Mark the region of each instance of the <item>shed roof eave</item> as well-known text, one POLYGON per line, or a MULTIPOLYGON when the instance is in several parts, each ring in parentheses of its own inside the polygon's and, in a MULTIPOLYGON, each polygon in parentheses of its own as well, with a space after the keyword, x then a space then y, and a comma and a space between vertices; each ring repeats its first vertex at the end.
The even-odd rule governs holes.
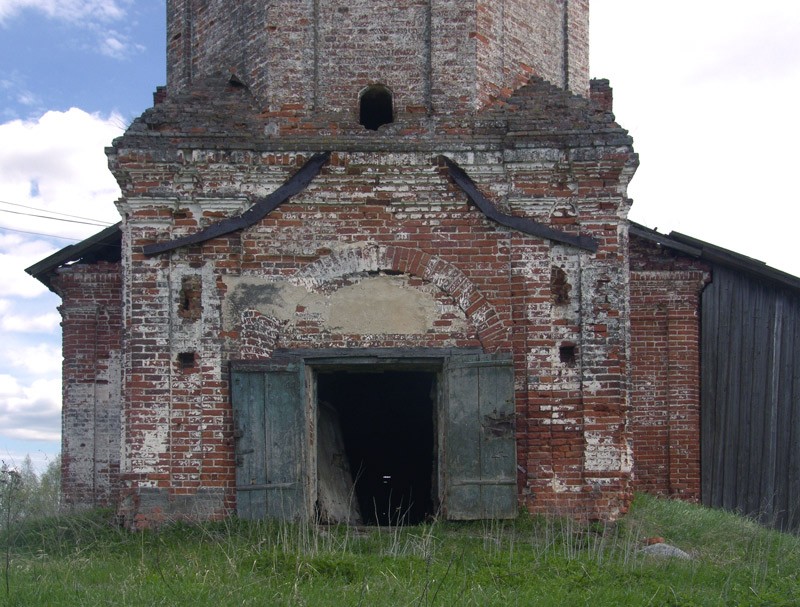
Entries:
POLYGON ((27 273, 43 283, 48 289, 52 290, 51 279, 55 270, 71 262, 77 261, 92 255, 99 255, 106 252, 107 247, 121 247, 121 222, 118 222, 80 242, 63 248, 42 260, 25 269, 27 273))
POLYGON ((773 268, 762 261, 681 233, 673 231, 668 234, 663 234, 637 223, 629 221, 629 228, 631 233, 639 237, 662 246, 698 259, 746 273, 760 279, 779 284, 784 287, 800 292, 800 277, 773 268))

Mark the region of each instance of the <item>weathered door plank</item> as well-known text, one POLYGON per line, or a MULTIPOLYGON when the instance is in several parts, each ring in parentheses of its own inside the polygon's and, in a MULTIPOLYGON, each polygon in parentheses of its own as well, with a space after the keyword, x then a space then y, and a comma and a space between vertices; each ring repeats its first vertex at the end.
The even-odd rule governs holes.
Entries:
POLYGON ((511 518, 517 515, 516 490, 515 421, 513 371, 510 361, 488 356, 454 356, 446 366, 445 427, 443 436, 445 472, 444 508, 447 518, 454 519, 511 518))
POLYGON ((249 519, 273 518, 283 520, 291 520, 305 517, 303 463, 305 459, 305 442, 304 405, 305 381, 301 363, 292 363, 261 371, 233 371, 232 376, 232 396, 235 424, 236 448, 237 515, 242 518, 249 519))

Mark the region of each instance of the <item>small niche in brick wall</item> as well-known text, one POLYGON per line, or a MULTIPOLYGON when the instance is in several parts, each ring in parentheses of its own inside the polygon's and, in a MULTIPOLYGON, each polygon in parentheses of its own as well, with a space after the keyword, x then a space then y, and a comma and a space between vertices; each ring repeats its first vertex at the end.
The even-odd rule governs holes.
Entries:
POLYGON ((178 313, 180 317, 192 320, 196 320, 200 318, 202 309, 201 304, 201 282, 199 277, 195 276, 183 277, 179 297, 178 313))
POLYGON ((568 342, 565 342, 560 345, 559 350, 559 354, 560 362, 568 365, 569 366, 574 366, 576 363, 576 345, 568 342))
POLYGON ((187 373, 195 370, 196 362, 196 356, 195 352, 183 352, 178 354, 177 360, 179 367, 182 372, 187 373))
POLYGON ((368 87, 360 94, 359 103, 359 123, 369 130, 377 130, 381 125, 393 123, 393 103, 391 90, 382 85, 376 84, 368 87))
POLYGON ((570 296, 571 286, 568 281, 566 272, 561 268, 557 266, 553 266, 551 269, 551 295, 553 303, 557 305, 564 305, 570 302, 570 296))

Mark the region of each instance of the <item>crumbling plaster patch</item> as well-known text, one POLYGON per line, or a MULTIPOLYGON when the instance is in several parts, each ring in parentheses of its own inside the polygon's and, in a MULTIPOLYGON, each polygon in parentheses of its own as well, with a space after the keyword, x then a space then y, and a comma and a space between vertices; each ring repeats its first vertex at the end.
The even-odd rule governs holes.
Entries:
POLYGON ((459 326, 466 327, 466 316, 452 305, 445 309, 436 299, 433 286, 417 288, 410 285, 406 275, 391 276, 383 274, 371 275, 358 274, 350 277, 349 283, 329 293, 312 291, 284 280, 270 281, 261 278, 225 276, 224 280, 229 294, 223 304, 224 327, 228 331, 239 323, 243 311, 252 310, 292 325, 299 320, 316 320, 324 328, 332 331, 355 334, 422 334, 434 329, 434 322, 445 312, 456 315, 459 326))
POLYGON ((169 425, 162 422, 168 411, 160 411, 161 415, 153 416, 148 430, 139 433, 140 444, 136 445, 136 452, 133 454, 130 443, 125 445, 124 469, 133 470, 146 474, 158 472, 159 468, 160 455, 168 451, 169 447, 169 425))
POLYGON ((330 307, 329 326, 345 333, 400 334, 418 334, 433 329, 433 323, 438 316, 436 301, 432 293, 425 293, 409 286, 404 276, 375 276, 339 289, 330 296, 330 307))
POLYGON ((572 484, 568 484, 563 481, 557 477, 553 476, 550 482, 552 488, 555 493, 579 493, 582 491, 582 487, 580 485, 572 484))
POLYGON ((585 457, 584 466, 585 470, 593 472, 629 472, 631 468, 631 456, 627 449, 620 447, 619 442, 606 431, 585 431, 585 457))

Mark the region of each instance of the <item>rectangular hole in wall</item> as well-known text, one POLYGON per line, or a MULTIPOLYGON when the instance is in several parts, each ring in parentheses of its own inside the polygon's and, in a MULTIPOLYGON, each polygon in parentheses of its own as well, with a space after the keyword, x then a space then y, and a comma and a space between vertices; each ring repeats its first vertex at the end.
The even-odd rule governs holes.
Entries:
POLYGON ((183 352, 178 354, 178 363, 179 367, 182 372, 190 372, 195 370, 196 364, 196 352, 183 352))
POLYGON ((178 315, 182 318, 196 320, 200 318, 202 309, 201 300, 201 282, 199 276, 187 276, 182 279, 178 305, 178 315))
POLYGON ((564 343, 559 348, 559 354, 560 362, 568 365, 569 366, 574 366, 576 363, 576 344, 564 343))

